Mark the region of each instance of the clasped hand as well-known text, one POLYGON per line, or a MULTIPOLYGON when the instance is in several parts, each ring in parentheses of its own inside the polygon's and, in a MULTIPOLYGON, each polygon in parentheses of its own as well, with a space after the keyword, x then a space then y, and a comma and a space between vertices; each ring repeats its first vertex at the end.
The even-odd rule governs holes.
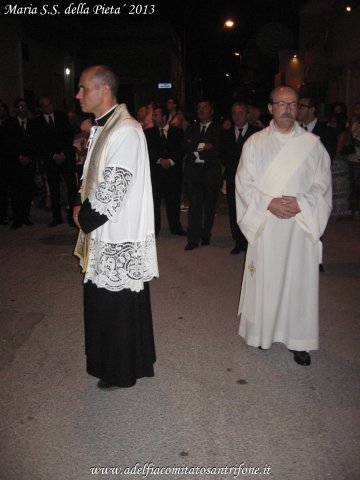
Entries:
POLYGON ((171 163, 169 159, 160 158, 159 161, 160 165, 164 168, 167 169, 171 167, 171 163))
POLYGON ((290 196, 281 196, 283 197, 273 198, 268 206, 268 209, 272 214, 281 219, 288 219, 293 217, 301 211, 297 201, 296 197, 290 196))

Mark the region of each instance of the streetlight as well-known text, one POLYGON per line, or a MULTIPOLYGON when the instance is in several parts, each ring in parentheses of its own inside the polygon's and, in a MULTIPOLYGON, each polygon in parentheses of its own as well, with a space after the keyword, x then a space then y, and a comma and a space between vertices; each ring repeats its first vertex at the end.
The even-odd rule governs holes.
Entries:
POLYGON ((226 73, 225 76, 229 81, 229 89, 230 87, 231 81, 231 77, 229 73, 226 73))
POLYGON ((234 55, 237 57, 239 57, 239 63, 241 69, 242 63, 242 57, 240 52, 234 52, 234 55))
POLYGON ((227 19, 224 23, 224 27, 228 29, 230 29, 234 27, 235 26, 235 22, 231 19, 227 19))

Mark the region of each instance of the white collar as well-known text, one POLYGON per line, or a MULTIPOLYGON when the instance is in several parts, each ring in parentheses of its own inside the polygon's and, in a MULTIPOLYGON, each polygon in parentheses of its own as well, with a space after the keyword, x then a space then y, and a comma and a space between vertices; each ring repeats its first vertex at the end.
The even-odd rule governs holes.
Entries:
POLYGON ((316 118, 314 118, 314 120, 308 124, 306 126, 304 123, 304 127, 305 125, 307 129, 307 131, 312 132, 316 124, 318 119, 316 118))
POLYGON ((98 116, 95 120, 97 121, 104 117, 105 116, 119 105, 117 104, 113 106, 109 109, 109 110, 99 117, 98 116))
POLYGON ((235 129, 238 131, 240 131, 241 128, 242 130, 242 134, 243 136, 246 132, 248 128, 248 123, 246 123, 241 127, 239 127, 235 125, 235 129))

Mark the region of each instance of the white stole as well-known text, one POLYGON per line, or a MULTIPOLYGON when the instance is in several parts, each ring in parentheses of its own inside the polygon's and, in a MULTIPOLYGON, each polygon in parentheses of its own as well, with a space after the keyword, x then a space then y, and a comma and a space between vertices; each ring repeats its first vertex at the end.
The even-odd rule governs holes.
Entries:
POLYGON ((287 184, 289 180, 307 157, 319 139, 317 136, 305 133, 292 139, 287 142, 276 156, 266 171, 260 183, 259 188, 263 193, 273 197, 277 197, 287 184))

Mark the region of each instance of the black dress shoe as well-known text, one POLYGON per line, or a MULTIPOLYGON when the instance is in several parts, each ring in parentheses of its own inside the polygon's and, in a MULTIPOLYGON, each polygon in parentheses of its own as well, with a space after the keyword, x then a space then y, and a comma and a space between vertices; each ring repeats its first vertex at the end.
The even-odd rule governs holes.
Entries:
POLYGON ((204 246, 209 246, 210 244, 210 238, 208 237, 203 237, 201 241, 201 245, 204 246))
POLYGON ((118 389, 121 388, 115 385, 111 384, 110 384, 100 379, 97 384, 97 387, 102 390, 107 390, 109 391, 118 389))
POLYGON ((307 366, 311 364, 311 358, 309 353, 305 351, 298 351, 290 350, 290 352, 292 352, 294 356, 294 361, 300 365, 305 366, 307 366))
POLYGON ((198 248, 198 244, 194 242, 188 242, 184 249, 184 250, 188 251, 198 248))
POLYGON ((52 220, 54 221, 51 221, 48 225, 48 227, 54 227, 59 225, 62 224, 62 221, 52 220))
POLYGON ((175 235, 184 236, 186 235, 186 231, 182 229, 181 230, 177 230, 171 231, 171 234, 175 235))
POLYGON ((26 218, 23 220, 23 224, 27 226, 32 226, 35 224, 27 218, 26 218))
POLYGON ((75 220, 69 219, 68 221, 68 225, 73 228, 78 228, 74 221, 75 220))
POLYGON ((241 252, 246 250, 246 248, 245 248, 240 245, 236 244, 234 248, 230 251, 230 254, 235 255, 240 253, 241 252))
POLYGON ((21 227, 22 225, 22 223, 20 222, 13 222, 10 228, 13 230, 15 230, 21 227))
POLYGON ((323 272, 322 273, 325 271, 323 265, 324 264, 319 264, 319 272, 323 272))

